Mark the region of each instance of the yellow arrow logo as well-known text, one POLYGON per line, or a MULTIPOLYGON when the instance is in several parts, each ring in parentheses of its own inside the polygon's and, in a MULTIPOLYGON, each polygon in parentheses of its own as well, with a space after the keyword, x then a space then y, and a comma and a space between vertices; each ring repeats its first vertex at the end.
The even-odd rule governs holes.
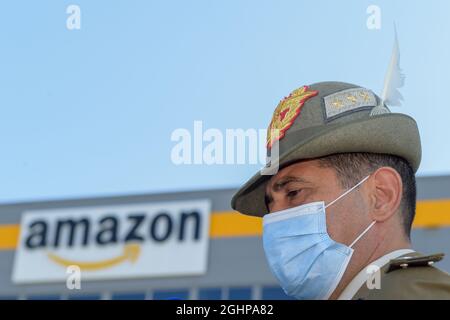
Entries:
POLYGON ((71 265, 76 265, 82 270, 93 271, 101 269, 109 268, 119 264, 127 260, 133 263, 139 258, 141 249, 139 244, 128 244, 124 246, 123 253, 117 257, 95 262, 78 261, 65 259, 56 255, 52 253, 47 253, 48 258, 54 262, 62 266, 67 267, 71 265))

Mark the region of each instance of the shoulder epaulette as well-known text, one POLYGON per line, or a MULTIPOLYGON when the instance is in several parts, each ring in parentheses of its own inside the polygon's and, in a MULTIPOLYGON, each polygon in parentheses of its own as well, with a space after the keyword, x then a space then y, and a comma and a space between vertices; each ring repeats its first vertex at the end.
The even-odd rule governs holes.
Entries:
POLYGON ((430 266, 435 263, 443 259, 445 253, 438 253, 434 254, 425 256, 409 256, 401 257, 396 259, 390 260, 388 270, 386 271, 387 273, 398 269, 404 269, 410 267, 417 267, 430 266))

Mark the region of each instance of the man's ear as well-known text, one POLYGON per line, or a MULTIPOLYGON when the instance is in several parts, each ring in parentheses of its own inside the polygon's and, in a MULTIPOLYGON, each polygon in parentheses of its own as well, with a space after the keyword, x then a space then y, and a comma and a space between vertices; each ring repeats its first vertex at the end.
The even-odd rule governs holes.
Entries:
POLYGON ((390 167, 381 167, 372 174, 370 180, 370 196, 372 204, 372 219, 379 222, 387 220, 396 213, 400 206, 403 190, 403 185, 401 177, 397 171, 390 167))

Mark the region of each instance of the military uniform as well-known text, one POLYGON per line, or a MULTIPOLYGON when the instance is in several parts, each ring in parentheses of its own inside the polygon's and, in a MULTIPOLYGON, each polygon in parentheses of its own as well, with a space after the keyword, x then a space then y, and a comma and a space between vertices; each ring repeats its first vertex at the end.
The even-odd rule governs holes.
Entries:
MULTIPOLYGON (((267 132, 267 153, 268 159, 266 167, 255 175, 239 189, 232 199, 231 204, 234 209, 244 214, 262 217, 269 212, 265 203, 265 187, 271 176, 266 169, 271 168, 281 169, 300 160, 322 157, 339 153, 363 152, 395 155, 405 159, 416 173, 421 161, 421 146, 418 128, 414 119, 407 115, 399 113, 391 113, 384 101, 370 90, 351 84, 339 82, 324 82, 297 88, 288 96, 282 99, 275 110, 267 132)), ((431 265, 443 256, 426 256, 413 252, 409 252, 401 256, 386 262, 381 267, 381 288, 371 290, 361 283, 347 299, 450 299, 450 276, 431 265)))
POLYGON ((421 299, 450 299, 450 275, 434 266, 434 263, 442 259, 444 254, 427 255, 423 255, 417 252, 412 252, 392 260, 380 269, 380 287, 371 289, 365 284, 360 288, 352 298, 355 300, 380 300, 421 299))

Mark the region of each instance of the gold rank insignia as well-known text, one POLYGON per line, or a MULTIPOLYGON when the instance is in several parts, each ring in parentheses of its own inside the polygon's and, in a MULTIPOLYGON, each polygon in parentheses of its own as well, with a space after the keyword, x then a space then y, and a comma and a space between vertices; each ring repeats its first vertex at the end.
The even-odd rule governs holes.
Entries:
POLYGON ((328 96, 324 97, 325 107, 325 120, 328 121, 332 120, 341 115, 344 115, 353 112, 374 108, 378 104, 375 95, 371 91, 360 87, 352 88, 336 92, 328 96))
POLYGON ((292 92, 289 96, 284 98, 278 105, 275 110, 271 121, 267 131, 267 148, 270 149, 276 141, 280 140, 285 136, 285 132, 292 126, 295 120, 299 115, 302 107, 309 98, 316 96, 319 92, 317 91, 308 91, 308 86, 302 86, 292 92))

